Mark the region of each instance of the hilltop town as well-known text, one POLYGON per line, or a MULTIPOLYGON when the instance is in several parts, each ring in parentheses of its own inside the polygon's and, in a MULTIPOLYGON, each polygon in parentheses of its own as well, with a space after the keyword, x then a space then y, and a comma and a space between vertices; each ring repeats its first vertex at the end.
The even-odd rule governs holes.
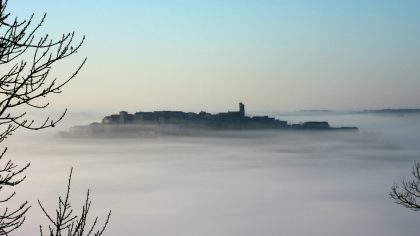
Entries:
POLYGON ((286 121, 267 116, 254 116, 250 117, 245 115, 245 104, 239 103, 239 111, 231 111, 213 114, 202 111, 198 113, 178 111, 166 111, 138 112, 131 114, 125 111, 104 117, 100 123, 93 123, 87 126, 77 126, 70 129, 68 136, 75 137, 103 136, 107 135, 124 134, 128 134, 136 136, 142 136, 168 134, 181 135, 193 130, 215 130, 219 131, 228 130, 357 130, 357 127, 331 127, 327 121, 310 121, 298 124, 290 124, 286 121))
MULTIPOLYGON (((164 111, 142 112, 137 112, 134 114, 130 114, 122 110, 120 113, 104 117, 101 124, 105 125, 126 124, 160 124, 162 125, 167 124, 208 128, 219 129, 249 129, 278 128, 283 128, 288 126, 286 121, 282 121, 268 116, 258 116, 250 117, 245 115, 245 106, 243 103, 239 103, 239 111, 230 111, 216 114, 212 114, 202 111, 200 113, 176 111, 164 111)), ((317 124, 321 126, 326 124, 317 124)))

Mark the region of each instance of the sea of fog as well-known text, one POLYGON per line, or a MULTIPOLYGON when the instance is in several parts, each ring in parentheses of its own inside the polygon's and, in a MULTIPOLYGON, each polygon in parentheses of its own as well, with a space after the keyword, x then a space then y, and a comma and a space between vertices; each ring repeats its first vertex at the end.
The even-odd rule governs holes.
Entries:
POLYGON ((32 205, 25 224, 14 236, 39 235, 39 224, 46 226, 47 222, 36 202, 40 199, 52 213, 57 203, 57 196, 64 193, 70 168, 74 167, 71 195, 73 206, 77 211, 81 208, 87 188, 92 192, 92 215, 105 219, 108 210, 112 208, 112 217, 105 235, 186 236, 275 236, 283 235, 358 236, 418 235, 420 227, 420 213, 412 212, 394 203, 388 196, 391 186, 405 177, 409 177, 414 160, 420 160, 420 115, 395 116, 388 115, 324 113, 278 113, 276 117, 296 123, 311 120, 328 120, 332 126, 359 126, 360 132, 254 132, 228 133, 210 137, 163 137, 132 139, 63 139, 56 136, 56 132, 78 124, 87 124, 101 119, 102 114, 75 113, 70 115, 56 128, 40 132, 19 131, 5 142, 9 150, 5 158, 10 158, 18 164, 31 163, 30 168, 26 171, 27 179, 15 188, 17 196, 11 206, 27 199, 32 205))

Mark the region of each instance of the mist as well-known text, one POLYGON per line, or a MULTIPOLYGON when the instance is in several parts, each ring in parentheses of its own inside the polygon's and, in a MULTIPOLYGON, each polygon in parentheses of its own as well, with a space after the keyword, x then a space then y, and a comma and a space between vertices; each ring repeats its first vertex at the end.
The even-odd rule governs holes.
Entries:
POLYGON ((21 131, 6 141, 9 151, 7 156, 20 165, 31 161, 31 166, 26 173, 28 179, 14 189, 18 192, 16 201, 29 200, 32 205, 25 224, 15 235, 31 235, 39 230, 39 224, 45 225, 46 220, 37 204, 38 199, 45 203, 47 210, 52 211, 57 203, 57 196, 65 193, 66 183, 70 168, 74 167, 71 197, 74 207, 80 210, 87 189, 91 190, 93 203, 91 215, 98 215, 103 221, 109 208, 114 212, 105 235, 142 235, 157 236, 176 235, 191 236, 320 235, 415 235, 418 231, 419 215, 392 202, 388 196, 391 186, 410 174, 414 161, 420 159, 420 131, 420 115, 398 116, 386 116, 367 114, 322 113, 318 114, 296 113, 276 113, 277 118, 294 122, 313 120, 328 120, 332 126, 359 126, 359 132, 248 131, 244 132, 223 132, 210 136, 203 134, 196 137, 162 137, 127 139, 62 139, 55 134, 73 125, 86 124, 100 119, 103 114, 75 113, 69 115, 58 128, 39 133, 21 131))

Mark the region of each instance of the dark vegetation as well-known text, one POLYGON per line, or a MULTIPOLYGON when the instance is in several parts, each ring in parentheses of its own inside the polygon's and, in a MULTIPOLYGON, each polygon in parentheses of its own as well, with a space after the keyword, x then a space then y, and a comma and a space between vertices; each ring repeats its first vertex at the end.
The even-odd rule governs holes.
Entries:
MULTIPOLYGON (((85 63, 85 58, 67 78, 51 78, 50 72, 54 66, 64 59, 77 53, 84 41, 84 36, 81 40, 75 41, 75 32, 63 34, 59 39, 51 39, 48 34, 38 36, 39 30, 44 23, 46 14, 35 24, 34 15, 25 20, 21 20, 6 11, 8 1, 0 0, 0 130, 0 143, 20 128, 32 130, 39 130, 55 126, 66 115, 66 110, 54 120, 48 116, 42 121, 36 121, 28 118, 28 111, 32 109, 43 109, 49 107, 48 95, 61 93, 61 89, 78 74, 85 63)), ((52 223, 45 232, 40 226, 40 235, 59 236, 64 235, 73 236, 94 235, 98 236, 103 233, 110 217, 110 212, 103 225, 99 227, 98 218, 94 218, 92 223, 88 225, 88 215, 90 211, 91 203, 88 190, 86 200, 79 215, 75 214, 70 203, 70 192, 71 172, 68 182, 67 191, 64 197, 59 197, 58 206, 54 214, 49 214, 40 202, 41 209, 52 223)), ((10 206, 10 200, 17 194, 10 189, 25 180, 24 172, 28 168, 29 164, 20 167, 10 160, 3 160, 8 148, 4 148, 0 155, 0 235, 7 235, 21 227, 31 206, 28 202, 24 202, 17 206, 10 206)))
POLYGON ((390 195, 391 199, 395 200, 396 203, 401 205, 411 210, 416 211, 420 211, 420 162, 415 162, 412 172, 412 178, 408 180, 403 179, 400 184, 395 184, 391 189, 390 195))

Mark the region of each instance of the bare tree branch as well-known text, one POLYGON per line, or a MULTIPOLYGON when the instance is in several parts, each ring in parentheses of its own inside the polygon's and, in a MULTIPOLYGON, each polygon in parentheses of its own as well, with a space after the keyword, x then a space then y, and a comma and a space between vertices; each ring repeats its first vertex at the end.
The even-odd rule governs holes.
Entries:
MULTIPOLYGON (((7 235, 11 232, 20 227, 25 221, 25 215, 30 207, 27 201, 26 201, 13 210, 7 207, 0 212, 0 235, 7 235)), ((12 187, 17 185, 25 180, 26 176, 21 177, 22 173, 29 167, 29 163, 22 168, 18 168, 10 159, 4 164, 0 164, 0 191, 7 187, 12 187)), ((16 193, 14 192, 4 197, 0 198, 0 203, 6 203, 14 197, 16 193)), ((2 161, 3 157, 8 149, 6 147, 0 155, 0 161, 2 161)))
MULTIPOLYGON (((67 33, 56 39, 51 39, 48 34, 38 36, 39 32, 45 21, 46 13, 38 23, 34 23, 35 16, 31 15, 28 19, 23 20, 12 18, 10 13, 6 12, 8 0, 0 0, 0 68, 2 75, 0 75, 0 143, 2 142, 20 127, 31 130, 38 130, 54 126, 62 120, 67 111, 66 109, 58 118, 53 119, 48 116, 40 123, 28 118, 26 110, 31 109, 44 109, 50 105, 45 99, 50 95, 60 93, 63 87, 76 77, 86 62, 86 57, 67 78, 51 78, 51 70, 61 61, 77 53, 84 42, 84 36, 80 41, 76 41, 74 32, 67 33)), ((69 178, 67 191, 65 196, 59 198, 59 205, 54 215, 49 215, 39 201, 42 210, 52 223, 48 228, 48 236, 61 236, 65 233, 72 236, 102 235, 108 222, 111 213, 110 211, 103 226, 97 230, 98 218, 95 218, 92 224, 88 226, 87 221, 91 203, 88 190, 85 202, 80 215, 75 215, 69 201, 71 177, 71 172, 69 178)), ((11 193, 0 199, 0 204, 6 204, 5 210, 0 210, 0 235, 7 235, 18 228, 24 223, 26 214, 30 207, 27 201, 12 210, 6 206, 15 195, 15 191, 11 193)), ((0 191, 7 187, 12 187, 21 183, 27 177, 22 174, 29 167, 29 163, 21 169, 11 161, 7 161, 4 165, 0 165, 0 191)), ((7 148, 0 155, 0 162, 6 152, 7 148)), ((39 232, 43 235, 42 226, 39 232)))
POLYGON ((391 199, 395 200, 396 203, 401 205, 411 210, 416 211, 420 211, 420 162, 415 162, 412 172, 412 179, 408 180, 403 179, 400 184, 394 184, 391 189, 390 196, 391 199))
POLYGON ((47 15, 43 16, 39 22, 34 24, 34 14, 28 20, 11 19, 10 14, 5 11, 8 1, 1 1, 0 10, 0 66, 4 67, 6 64, 9 68, 0 77, 0 124, 6 125, 5 131, 0 133, 0 142, 12 134, 12 132, 21 127, 33 130, 37 130, 55 126, 65 116, 66 110, 58 118, 54 119, 46 117, 44 121, 38 123, 33 120, 27 119, 27 112, 13 112, 15 107, 42 109, 50 105, 44 100, 48 95, 60 93, 63 86, 76 77, 86 62, 86 57, 70 76, 62 79, 56 78, 51 78, 50 74, 53 66, 62 60, 76 54, 83 44, 84 36, 80 41, 76 42, 74 32, 64 34, 57 40, 50 39, 48 34, 36 38, 37 33, 44 23, 47 15))
POLYGON ((95 217, 92 223, 88 227, 88 217, 90 210, 91 205, 90 194, 89 189, 87 192, 85 203, 82 207, 80 215, 75 214, 71 204, 70 203, 71 178, 72 176, 73 168, 72 168, 69 175, 67 189, 65 195, 58 198, 58 205, 54 215, 48 213, 40 201, 38 201, 39 205, 47 218, 50 222, 47 233, 45 235, 42 226, 40 226, 40 230, 41 236, 47 235, 52 236, 89 236, 91 235, 98 236, 102 235, 109 221, 111 214, 110 210, 108 214, 103 226, 98 228, 98 217, 95 217))

